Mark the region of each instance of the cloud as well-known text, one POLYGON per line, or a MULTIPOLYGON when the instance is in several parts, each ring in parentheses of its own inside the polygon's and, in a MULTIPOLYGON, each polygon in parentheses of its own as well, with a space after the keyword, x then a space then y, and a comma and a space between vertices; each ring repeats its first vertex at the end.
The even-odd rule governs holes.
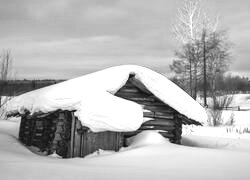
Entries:
MULTIPOLYGON (((136 64, 148 66, 161 72, 167 73, 169 64, 173 56, 173 51, 177 47, 170 31, 170 25, 175 15, 177 9, 183 1, 179 0, 174 1, 168 0, 135 0, 131 1, 123 0, 107 0, 103 1, 97 0, 42 0, 27 0, 23 1, 17 0, 0 0, 0 49, 11 48, 14 58, 15 66, 19 71, 19 76, 32 78, 32 76, 41 77, 71 77, 75 76, 114 65, 125 64, 136 64)), ((232 68, 235 71, 245 71, 250 68, 249 57, 250 22, 246 21, 250 18, 250 1, 241 0, 237 1, 231 0, 204 0, 205 7, 209 9, 212 15, 218 11, 222 19, 222 28, 229 28, 229 38, 235 43, 234 57, 235 61, 232 68)))
POLYGON ((125 18, 127 15, 128 17, 128 13, 125 11, 116 7, 109 7, 97 6, 94 6, 87 8, 85 12, 83 12, 84 18, 88 21, 92 22, 109 21, 125 18))

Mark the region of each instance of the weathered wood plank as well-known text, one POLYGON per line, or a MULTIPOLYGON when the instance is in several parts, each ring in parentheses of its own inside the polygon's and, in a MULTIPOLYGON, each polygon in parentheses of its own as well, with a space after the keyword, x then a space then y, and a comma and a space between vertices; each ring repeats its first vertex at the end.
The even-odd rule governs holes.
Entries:
POLYGON ((80 145, 81 147, 81 138, 82 134, 78 133, 78 129, 81 129, 82 126, 80 121, 78 120, 76 120, 75 129, 74 134, 75 132, 74 137, 74 157, 79 157, 81 153, 80 149, 81 151, 80 145))
POLYGON ((163 130, 168 131, 173 130, 176 128, 173 126, 142 126, 138 129, 141 130, 163 130))
POLYGON ((128 92, 129 93, 140 93, 140 90, 135 88, 124 88, 122 89, 121 89, 117 92, 119 93, 123 92, 124 93, 128 92))
POLYGON ((143 92, 147 94, 152 94, 146 87, 145 85, 138 80, 133 77, 129 79, 128 83, 130 83, 141 90, 143 92))
POLYGON ((175 126, 175 122, 171 120, 163 119, 158 119, 156 120, 151 120, 146 122, 141 125, 143 126, 175 126))
POLYGON ((149 97, 153 98, 153 96, 151 95, 149 95, 142 93, 128 92, 118 91, 115 95, 119 97, 126 98, 126 99, 138 97, 145 98, 149 97))
POLYGON ((72 119, 71 126, 71 133, 70 144, 69 157, 74 157, 74 146, 75 140, 74 142, 75 137, 75 133, 76 129, 75 130, 76 126, 76 120, 73 112, 71 112, 72 119))
POLYGON ((161 119, 165 119, 170 120, 168 119, 173 119, 173 115, 169 114, 167 114, 159 112, 143 112, 143 117, 152 118, 156 118, 157 120, 157 118, 161 119))
POLYGON ((167 138, 173 138, 174 136, 174 134, 169 132, 160 131, 159 133, 164 137, 167 138))
POLYGON ((139 103, 142 102, 156 102, 156 100, 152 97, 141 97, 137 96, 139 97, 130 97, 129 100, 134 101, 139 103))

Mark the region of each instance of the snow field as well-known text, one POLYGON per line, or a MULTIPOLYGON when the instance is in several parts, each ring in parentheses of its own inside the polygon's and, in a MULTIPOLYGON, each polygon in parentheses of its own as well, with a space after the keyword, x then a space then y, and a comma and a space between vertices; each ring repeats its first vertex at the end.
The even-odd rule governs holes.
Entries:
POLYGON ((106 180, 115 179, 119 180, 136 179, 150 180, 155 179, 163 179, 180 180, 184 179, 201 180, 199 179, 215 180, 234 179, 249 180, 250 174, 249 170, 250 162, 250 140, 239 138, 221 138, 215 134, 219 134, 220 130, 211 128, 207 128, 205 135, 209 135, 213 134, 214 136, 201 136, 204 129, 197 126, 196 135, 184 135, 183 140, 183 145, 178 145, 172 144, 155 132, 151 131, 144 132, 131 139, 131 145, 127 148, 123 148, 118 153, 104 151, 100 151, 92 154, 85 158, 62 159, 55 157, 39 156, 31 152, 17 141, 17 134, 20 120, 13 120, 11 121, 0 121, 0 179, 13 180, 19 179, 22 180, 40 180, 49 179, 58 180, 75 179, 73 180, 87 179, 94 180, 99 179, 106 180))

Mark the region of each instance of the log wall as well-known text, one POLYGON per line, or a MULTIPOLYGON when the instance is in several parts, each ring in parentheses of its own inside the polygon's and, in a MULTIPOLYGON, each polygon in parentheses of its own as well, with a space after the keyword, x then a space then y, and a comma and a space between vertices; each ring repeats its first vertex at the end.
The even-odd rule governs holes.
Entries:
POLYGON ((182 131, 182 118, 178 112, 169 106, 164 103, 146 89, 143 84, 142 84, 137 81, 132 77, 130 77, 126 84, 114 95, 128 100, 133 101, 141 105, 144 111, 143 115, 145 123, 142 124, 142 125, 137 131, 125 133, 125 137, 130 137, 139 133, 144 130, 158 130, 160 134, 167 138, 174 143, 180 143, 182 131))
POLYGON ((21 120, 19 135, 19 140, 24 144, 29 147, 34 147, 38 148, 39 154, 50 155, 48 154, 56 153, 64 158, 75 157, 83 157, 100 149, 105 150, 109 150, 118 151, 123 145, 123 133, 117 132, 108 132, 110 131, 95 133, 89 130, 89 128, 82 126, 80 121, 75 117, 73 112, 65 111, 57 111, 49 114, 33 115, 24 115, 21 120))
POLYGON ((71 148, 71 157, 83 157, 94 152, 99 150, 100 149, 105 150, 109 150, 118 151, 123 145, 123 134, 120 132, 112 132, 108 131, 95 133, 90 130, 90 129, 86 127, 81 125, 80 121, 76 118, 75 117, 74 123, 72 120, 72 132, 74 132, 72 136, 71 137, 71 143, 72 141, 71 148))
POLYGON ((70 140, 70 134, 71 122, 70 124, 71 116, 71 112, 67 111, 58 111, 48 115, 44 114, 40 115, 22 115, 19 133, 19 140, 27 146, 33 146, 38 148, 40 152, 47 155, 51 154, 55 152, 59 155, 63 157, 68 157, 68 153, 70 140))
POLYGON ((180 144, 182 131, 182 123, 187 124, 193 122, 169 106, 165 104, 146 89, 143 84, 139 83, 132 76, 127 82, 115 95, 122 98, 135 102, 141 105, 144 111, 143 115, 145 123, 136 131, 123 133, 119 132, 103 132, 95 133, 90 131, 89 128, 82 126, 79 120, 75 117, 73 112, 67 111, 57 111, 49 114, 31 115, 24 115, 22 118, 20 127, 19 138, 21 142, 28 146, 34 146, 39 148, 41 152, 45 152, 47 154, 51 154, 55 152, 61 156, 66 158, 71 157, 83 157, 100 149, 118 151, 121 147, 125 145, 125 139, 135 135, 145 130, 155 130, 174 143, 180 144))

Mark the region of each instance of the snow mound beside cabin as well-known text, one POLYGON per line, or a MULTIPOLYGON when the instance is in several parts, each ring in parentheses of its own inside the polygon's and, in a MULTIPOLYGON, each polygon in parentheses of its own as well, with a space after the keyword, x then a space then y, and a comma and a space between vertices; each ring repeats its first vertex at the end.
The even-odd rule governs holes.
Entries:
POLYGON ((64 110, 75 110, 75 116, 77 116, 84 126, 89 127, 92 131, 97 132, 109 130, 110 131, 133 131, 138 129, 143 122, 143 108, 137 103, 120 98, 113 95, 123 86, 124 86, 131 74, 135 75, 134 78, 139 81, 153 94, 161 100, 182 114, 194 120, 204 123, 207 121, 207 115, 204 109, 194 100, 181 89, 165 77, 149 69, 143 67, 132 65, 124 65, 106 69, 57 84, 46 87, 26 93, 15 98, 8 104, 8 114, 17 113, 24 114, 27 110, 32 114, 37 112, 41 112, 45 113, 55 111, 59 109, 64 110))
POLYGON ((128 144, 129 142, 129 147, 132 148, 147 146, 154 145, 163 145, 170 144, 169 140, 165 138, 159 133, 156 131, 146 130, 148 131, 144 131, 130 138, 128 144))

